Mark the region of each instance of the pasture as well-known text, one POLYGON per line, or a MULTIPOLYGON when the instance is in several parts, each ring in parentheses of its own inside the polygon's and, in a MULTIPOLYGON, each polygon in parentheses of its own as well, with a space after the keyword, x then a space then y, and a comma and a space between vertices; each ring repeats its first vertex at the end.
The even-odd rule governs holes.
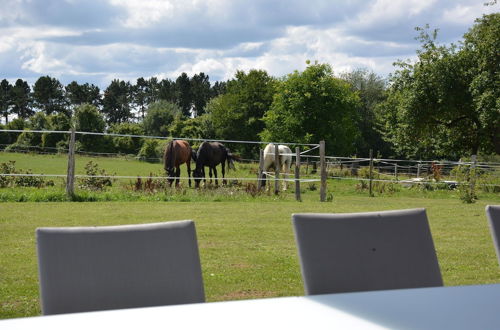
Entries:
MULTIPOLYGON (((303 203, 295 202, 292 190, 278 195, 263 193, 252 196, 243 186, 236 185, 217 189, 187 189, 187 183, 180 189, 173 188, 155 192, 135 192, 127 188, 132 185, 134 180, 126 179, 116 182, 104 192, 78 192, 85 196, 94 196, 98 202, 56 202, 57 198, 52 202, 0 202, 0 318, 31 316, 40 314, 34 229, 41 226, 83 226, 127 224, 192 219, 196 224, 207 301, 212 301, 298 295, 303 294, 298 258, 291 225, 291 214, 301 212, 355 212, 425 207, 427 211, 445 285, 479 284, 500 282, 500 272, 486 220, 484 209, 486 204, 500 204, 500 194, 482 193, 475 204, 463 204, 454 191, 407 189, 382 193, 370 198, 366 192, 355 188, 357 182, 346 180, 329 180, 328 188, 333 194, 333 200, 319 203, 319 192, 304 184, 303 203)), ((76 173, 85 174, 84 164, 91 159, 108 173, 134 176, 155 173, 163 175, 161 163, 151 164, 125 158, 91 158, 78 156, 76 173)), ((15 159, 16 168, 30 169, 35 173, 64 174, 66 169, 67 157, 58 155, 33 155, 0 153, 0 163, 15 159)), ((43 199, 48 194, 64 197, 64 190, 57 182, 53 188, 0 188, 0 196, 25 196, 24 201, 43 199)), ((237 172, 228 172, 230 177, 255 177, 254 168, 247 164, 236 164, 237 172)), ((180 169, 185 173, 185 166, 180 169)))

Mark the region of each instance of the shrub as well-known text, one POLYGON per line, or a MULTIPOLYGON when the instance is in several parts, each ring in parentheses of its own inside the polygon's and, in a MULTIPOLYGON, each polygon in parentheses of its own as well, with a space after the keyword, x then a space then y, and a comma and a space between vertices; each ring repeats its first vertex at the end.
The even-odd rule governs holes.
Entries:
POLYGON ((152 162, 160 162, 163 156, 163 152, 166 146, 167 142, 162 140, 154 139, 146 139, 143 144, 138 154, 139 159, 143 161, 152 162))
POLYGON ((79 181, 79 187, 82 189, 95 191, 98 190, 104 190, 105 187, 112 186, 113 181, 107 173, 106 173, 104 169, 99 169, 98 164, 90 161, 85 165, 85 170, 88 177, 80 178, 79 181))

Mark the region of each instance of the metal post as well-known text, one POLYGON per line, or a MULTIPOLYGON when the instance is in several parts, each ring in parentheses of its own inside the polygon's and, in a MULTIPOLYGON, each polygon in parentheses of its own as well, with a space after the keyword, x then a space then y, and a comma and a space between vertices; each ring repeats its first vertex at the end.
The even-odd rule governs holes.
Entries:
POLYGON ((326 164, 325 159, 325 141, 323 140, 321 141, 320 142, 320 173, 321 177, 320 196, 320 201, 322 202, 326 201, 327 180, 326 164))
POLYGON ((470 174, 470 187, 471 197, 474 198, 476 197, 475 190, 476 173, 477 157, 476 155, 472 155, 471 157, 472 165, 471 163, 470 174))
POLYGON ((300 148, 298 147, 296 147, 296 156, 295 175, 295 197, 297 201, 301 201, 300 182, 300 148))
POLYGON ((67 180, 66 181, 66 193, 70 198, 74 196, 74 189, 75 167, 75 130, 74 126, 71 130, 70 140, 68 154, 67 180))
POLYGON ((396 162, 395 167, 395 180, 398 181, 398 166, 396 162))
POLYGON ((263 170, 264 164, 263 149, 260 149, 259 154, 259 166, 257 175, 258 181, 257 183, 257 187, 259 191, 262 189, 263 183, 263 170))
POLYGON ((372 189, 373 171, 373 151, 371 148, 369 151, 370 162, 369 165, 369 196, 372 197, 373 197, 372 189))
POLYGON ((277 194, 279 193, 279 185, 280 169, 279 152, 279 148, 278 144, 275 144, 274 152, 275 154, 275 185, 274 189, 276 195, 277 194))
POLYGON ((420 178, 421 162, 420 160, 417 164, 417 178, 420 178))

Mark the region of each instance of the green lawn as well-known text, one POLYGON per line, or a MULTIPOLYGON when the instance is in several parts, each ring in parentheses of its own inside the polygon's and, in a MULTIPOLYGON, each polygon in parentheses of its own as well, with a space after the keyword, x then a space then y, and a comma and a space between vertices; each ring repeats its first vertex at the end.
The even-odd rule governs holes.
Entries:
POLYGON ((314 201, 299 203, 292 200, 277 200, 205 202, 159 202, 31 203, 0 203, 0 318, 40 315, 34 231, 38 226, 77 226, 126 224, 188 219, 193 219, 196 223, 207 301, 214 301, 278 296, 301 295, 303 290, 290 217, 293 212, 348 212, 426 207, 445 285, 458 285, 500 282, 500 273, 485 216, 484 207, 488 204, 500 204, 499 199, 483 199, 474 204, 463 204, 457 199, 450 198, 376 197, 337 195, 332 202, 321 203, 314 201))

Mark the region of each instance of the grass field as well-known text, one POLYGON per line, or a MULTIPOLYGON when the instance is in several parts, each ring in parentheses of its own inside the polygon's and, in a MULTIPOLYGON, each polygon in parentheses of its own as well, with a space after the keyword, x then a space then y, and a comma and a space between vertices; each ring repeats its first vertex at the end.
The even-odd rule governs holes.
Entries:
MULTIPOLYGON (((347 180, 329 180, 328 189, 333 200, 323 203, 318 202, 320 193, 304 183, 302 204, 293 200, 293 189, 277 196, 265 193, 254 196, 244 191, 244 187, 211 189, 171 189, 148 194, 124 190, 126 183, 114 184, 111 190, 104 192, 78 192, 99 202, 56 202, 65 198, 62 186, 43 188, 6 188, 0 189, 0 200, 20 200, 25 202, 0 202, 0 318, 40 315, 34 229, 43 226, 71 226, 110 225, 193 219, 196 223, 207 301, 298 295, 303 293, 297 254, 291 224, 291 214, 301 212, 354 212, 425 207, 427 211, 445 285, 479 284, 500 282, 500 273, 485 216, 484 207, 488 204, 500 204, 500 193, 481 193, 475 204, 463 204, 455 191, 431 191, 419 189, 400 189, 368 197, 366 190, 355 190, 356 182, 347 180), (28 202, 48 199, 53 202, 28 202)), ((35 173, 66 173, 65 156, 42 156, 0 153, 0 163, 15 159, 17 168, 30 169, 35 173)), ((161 165, 138 162, 134 160, 99 158, 97 163, 109 173, 120 175, 147 175, 161 172, 161 165)), ((255 177, 250 167, 239 163, 237 175, 255 177)), ((82 173, 86 158, 78 158, 77 172, 82 173)))
POLYGON ((291 201, 249 202, 201 202, 193 203, 171 202, 44 203, 0 203, 0 314, 2 318, 40 315, 34 231, 37 226, 74 226, 131 224, 186 219, 193 219, 196 223, 207 301, 213 301, 296 295, 303 294, 302 284, 290 218, 293 212, 347 212, 426 207, 445 285, 458 285, 500 282, 500 272, 485 217, 484 208, 486 204, 498 203, 498 201, 480 201, 474 204, 464 204, 454 199, 402 198, 340 196, 332 202, 325 203, 315 202, 299 203, 291 201))

